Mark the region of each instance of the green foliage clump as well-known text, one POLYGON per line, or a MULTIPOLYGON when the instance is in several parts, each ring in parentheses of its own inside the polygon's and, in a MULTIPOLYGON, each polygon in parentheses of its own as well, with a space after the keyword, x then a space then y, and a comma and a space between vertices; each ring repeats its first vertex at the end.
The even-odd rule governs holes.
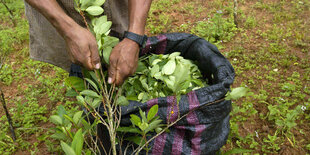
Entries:
POLYGON ((154 132, 159 133, 163 130, 164 124, 159 124, 163 121, 159 119, 159 116, 156 116, 158 112, 158 105, 153 105, 155 106, 152 106, 147 114, 140 109, 139 110, 140 117, 134 114, 130 114, 131 119, 130 120, 132 124, 132 126, 126 127, 121 127, 117 128, 117 131, 121 133, 131 133, 136 135, 125 138, 125 140, 130 141, 136 144, 141 146, 146 144, 145 150, 148 151, 151 149, 146 145, 147 140, 146 137, 150 132, 154 132))
POLYGON ((57 113, 58 114, 50 116, 50 121, 57 125, 54 129, 54 134, 50 135, 52 136, 50 137, 61 141, 61 146, 64 152, 71 155, 77 154, 78 155, 82 153, 82 149, 85 153, 86 154, 90 154, 90 150, 86 149, 83 150, 84 140, 84 138, 88 132, 94 134, 94 130, 97 123, 96 121, 92 124, 90 124, 85 120, 83 115, 83 111, 79 111, 73 110, 66 111, 64 107, 62 106, 58 106, 57 113))
POLYGON ((179 52, 176 52, 169 55, 156 55, 154 54, 140 60, 138 64, 138 68, 134 76, 125 81, 123 87, 125 95, 128 100, 134 100, 144 102, 154 98, 175 95, 179 98, 181 94, 185 94, 191 91, 205 86, 206 85, 198 68, 194 63, 181 57, 179 52))
POLYGON ((212 18, 207 20, 208 21, 199 21, 195 27, 191 30, 192 32, 193 33, 199 36, 204 38, 208 41, 212 43, 227 42, 231 40, 235 35, 237 29, 232 19, 228 18, 223 18, 222 15, 222 11, 218 11, 212 18))
POLYGON ((2 82, 7 85, 9 85, 13 82, 13 78, 12 76, 13 70, 11 66, 6 64, 0 64, 0 82, 2 82))

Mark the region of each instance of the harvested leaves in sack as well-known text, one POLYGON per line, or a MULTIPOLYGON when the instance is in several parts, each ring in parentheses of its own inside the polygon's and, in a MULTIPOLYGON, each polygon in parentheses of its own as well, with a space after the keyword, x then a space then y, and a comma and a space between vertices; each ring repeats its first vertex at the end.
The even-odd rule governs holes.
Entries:
POLYGON ((138 66, 136 73, 125 81, 123 87, 123 92, 128 100, 133 100, 141 102, 145 102, 149 100, 154 98, 170 96, 176 95, 178 99, 181 95, 186 94, 191 91, 197 89, 201 88, 206 86, 206 82, 202 77, 201 73, 197 66, 190 60, 184 59, 181 55, 180 57, 180 52, 175 52, 168 55, 160 55, 152 54, 139 59, 138 66))

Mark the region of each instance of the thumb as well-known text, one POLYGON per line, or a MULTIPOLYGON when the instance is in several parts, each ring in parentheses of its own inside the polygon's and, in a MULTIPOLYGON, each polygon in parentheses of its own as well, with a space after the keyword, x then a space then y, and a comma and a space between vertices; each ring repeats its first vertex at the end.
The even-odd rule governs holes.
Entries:
POLYGON ((93 65, 95 69, 100 69, 100 59, 97 45, 98 44, 94 43, 90 45, 91 57, 92 65, 93 65))

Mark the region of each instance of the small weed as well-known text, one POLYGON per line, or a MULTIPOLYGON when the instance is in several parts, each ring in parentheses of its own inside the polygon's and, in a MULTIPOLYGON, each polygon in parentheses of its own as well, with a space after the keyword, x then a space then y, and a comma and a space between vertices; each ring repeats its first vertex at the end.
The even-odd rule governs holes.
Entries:
POLYGON ((13 81, 13 76, 12 78, 13 70, 11 66, 7 64, 4 64, 0 66, 0 82, 2 82, 7 85, 10 85, 13 81))
POLYGON ((266 144, 262 146, 262 151, 272 153, 274 153, 280 150, 279 141, 278 132, 276 131, 274 135, 270 135, 268 134, 267 138, 264 138, 263 140, 265 143, 266 144))
POLYGON ((244 24, 246 28, 253 28, 257 26, 257 22, 255 17, 253 16, 249 16, 246 20, 244 24))

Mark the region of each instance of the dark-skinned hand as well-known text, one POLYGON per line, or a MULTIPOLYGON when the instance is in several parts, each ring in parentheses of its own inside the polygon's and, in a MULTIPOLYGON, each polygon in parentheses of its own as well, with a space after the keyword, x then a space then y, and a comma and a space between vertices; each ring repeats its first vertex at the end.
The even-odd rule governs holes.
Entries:
POLYGON ((109 70, 108 68, 109 74, 108 83, 112 84, 113 82, 116 86, 120 86, 124 81, 128 77, 134 74, 136 70, 138 64, 139 50, 139 45, 135 42, 129 39, 126 38, 114 47, 111 53, 110 57, 110 61, 109 70))
POLYGON ((64 35, 65 42, 66 40, 67 49, 69 56, 72 62, 78 65, 80 65, 84 67, 89 70, 99 69, 100 67, 100 59, 96 40, 92 33, 86 29, 78 25, 71 28, 67 31, 65 37, 64 35))

